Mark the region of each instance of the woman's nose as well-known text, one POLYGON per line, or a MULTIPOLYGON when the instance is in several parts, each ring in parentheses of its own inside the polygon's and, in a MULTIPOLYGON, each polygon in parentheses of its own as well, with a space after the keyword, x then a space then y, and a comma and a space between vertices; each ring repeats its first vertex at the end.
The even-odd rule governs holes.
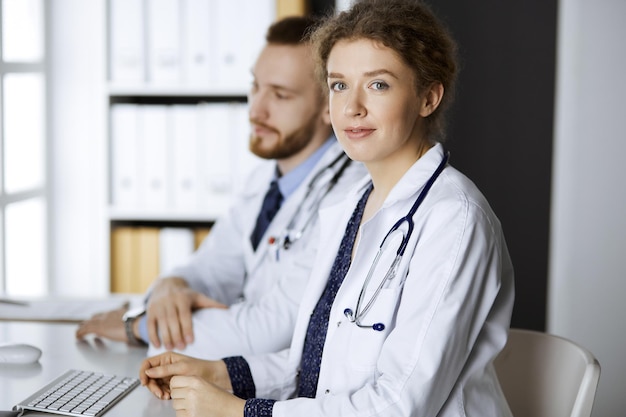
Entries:
POLYGON ((361 117, 365 116, 367 112, 363 103, 362 98, 359 92, 354 91, 348 94, 344 109, 345 116, 356 117, 361 117))

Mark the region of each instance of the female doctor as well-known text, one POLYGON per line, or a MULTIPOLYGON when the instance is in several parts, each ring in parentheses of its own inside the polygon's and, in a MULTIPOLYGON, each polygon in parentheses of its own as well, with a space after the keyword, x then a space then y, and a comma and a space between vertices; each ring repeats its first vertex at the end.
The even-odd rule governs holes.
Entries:
POLYGON ((372 178, 356 186, 343 202, 320 211, 321 239, 326 250, 320 251, 299 314, 290 349, 276 354, 209 362, 169 353, 144 360, 139 374, 142 381, 158 398, 172 398, 178 416, 510 416, 491 362, 505 344, 513 302, 513 272, 500 224, 483 196, 471 181, 448 164, 447 154, 441 144, 443 111, 450 100, 456 72, 455 45, 443 27, 421 2, 410 0, 361 0, 350 9, 326 21, 314 35, 319 68, 330 91, 331 119, 337 138, 351 159, 364 162, 372 178))

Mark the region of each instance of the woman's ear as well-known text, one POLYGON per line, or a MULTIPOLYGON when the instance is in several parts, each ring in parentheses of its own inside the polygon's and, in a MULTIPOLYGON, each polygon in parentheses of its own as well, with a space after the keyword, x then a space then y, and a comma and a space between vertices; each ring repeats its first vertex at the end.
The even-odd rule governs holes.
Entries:
POLYGON ((444 94, 444 88, 442 84, 438 82, 435 82, 427 89, 423 97, 420 109, 420 117, 427 117, 435 111, 441 102, 444 94))

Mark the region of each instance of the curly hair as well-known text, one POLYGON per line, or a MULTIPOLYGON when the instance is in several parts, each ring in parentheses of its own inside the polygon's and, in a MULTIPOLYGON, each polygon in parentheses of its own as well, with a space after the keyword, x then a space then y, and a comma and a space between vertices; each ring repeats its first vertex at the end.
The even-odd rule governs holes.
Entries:
POLYGON ((426 134, 429 139, 442 141, 445 137, 445 129, 444 114, 453 100, 458 67, 456 55, 456 43, 446 28, 426 5, 418 0, 359 0, 349 9, 326 19, 311 36, 316 62, 316 73, 325 86, 327 77, 327 62, 331 51, 336 43, 341 40, 369 39, 378 42, 396 52, 405 63, 414 71, 419 96, 434 83, 442 83, 445 93, 439 106, 426 120, 426 134))

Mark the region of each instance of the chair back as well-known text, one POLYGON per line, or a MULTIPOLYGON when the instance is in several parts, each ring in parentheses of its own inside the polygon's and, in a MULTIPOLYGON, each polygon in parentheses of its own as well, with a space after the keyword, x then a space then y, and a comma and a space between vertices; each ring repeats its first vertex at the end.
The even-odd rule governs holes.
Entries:
POLYGON ((600 366, 598 360, 588 350, 565 338, 537 331, 518 329, 510 329, 508 342, 494 362, 495 367, 501 386, 514 417, 590 417, 600 374, 600 366))

